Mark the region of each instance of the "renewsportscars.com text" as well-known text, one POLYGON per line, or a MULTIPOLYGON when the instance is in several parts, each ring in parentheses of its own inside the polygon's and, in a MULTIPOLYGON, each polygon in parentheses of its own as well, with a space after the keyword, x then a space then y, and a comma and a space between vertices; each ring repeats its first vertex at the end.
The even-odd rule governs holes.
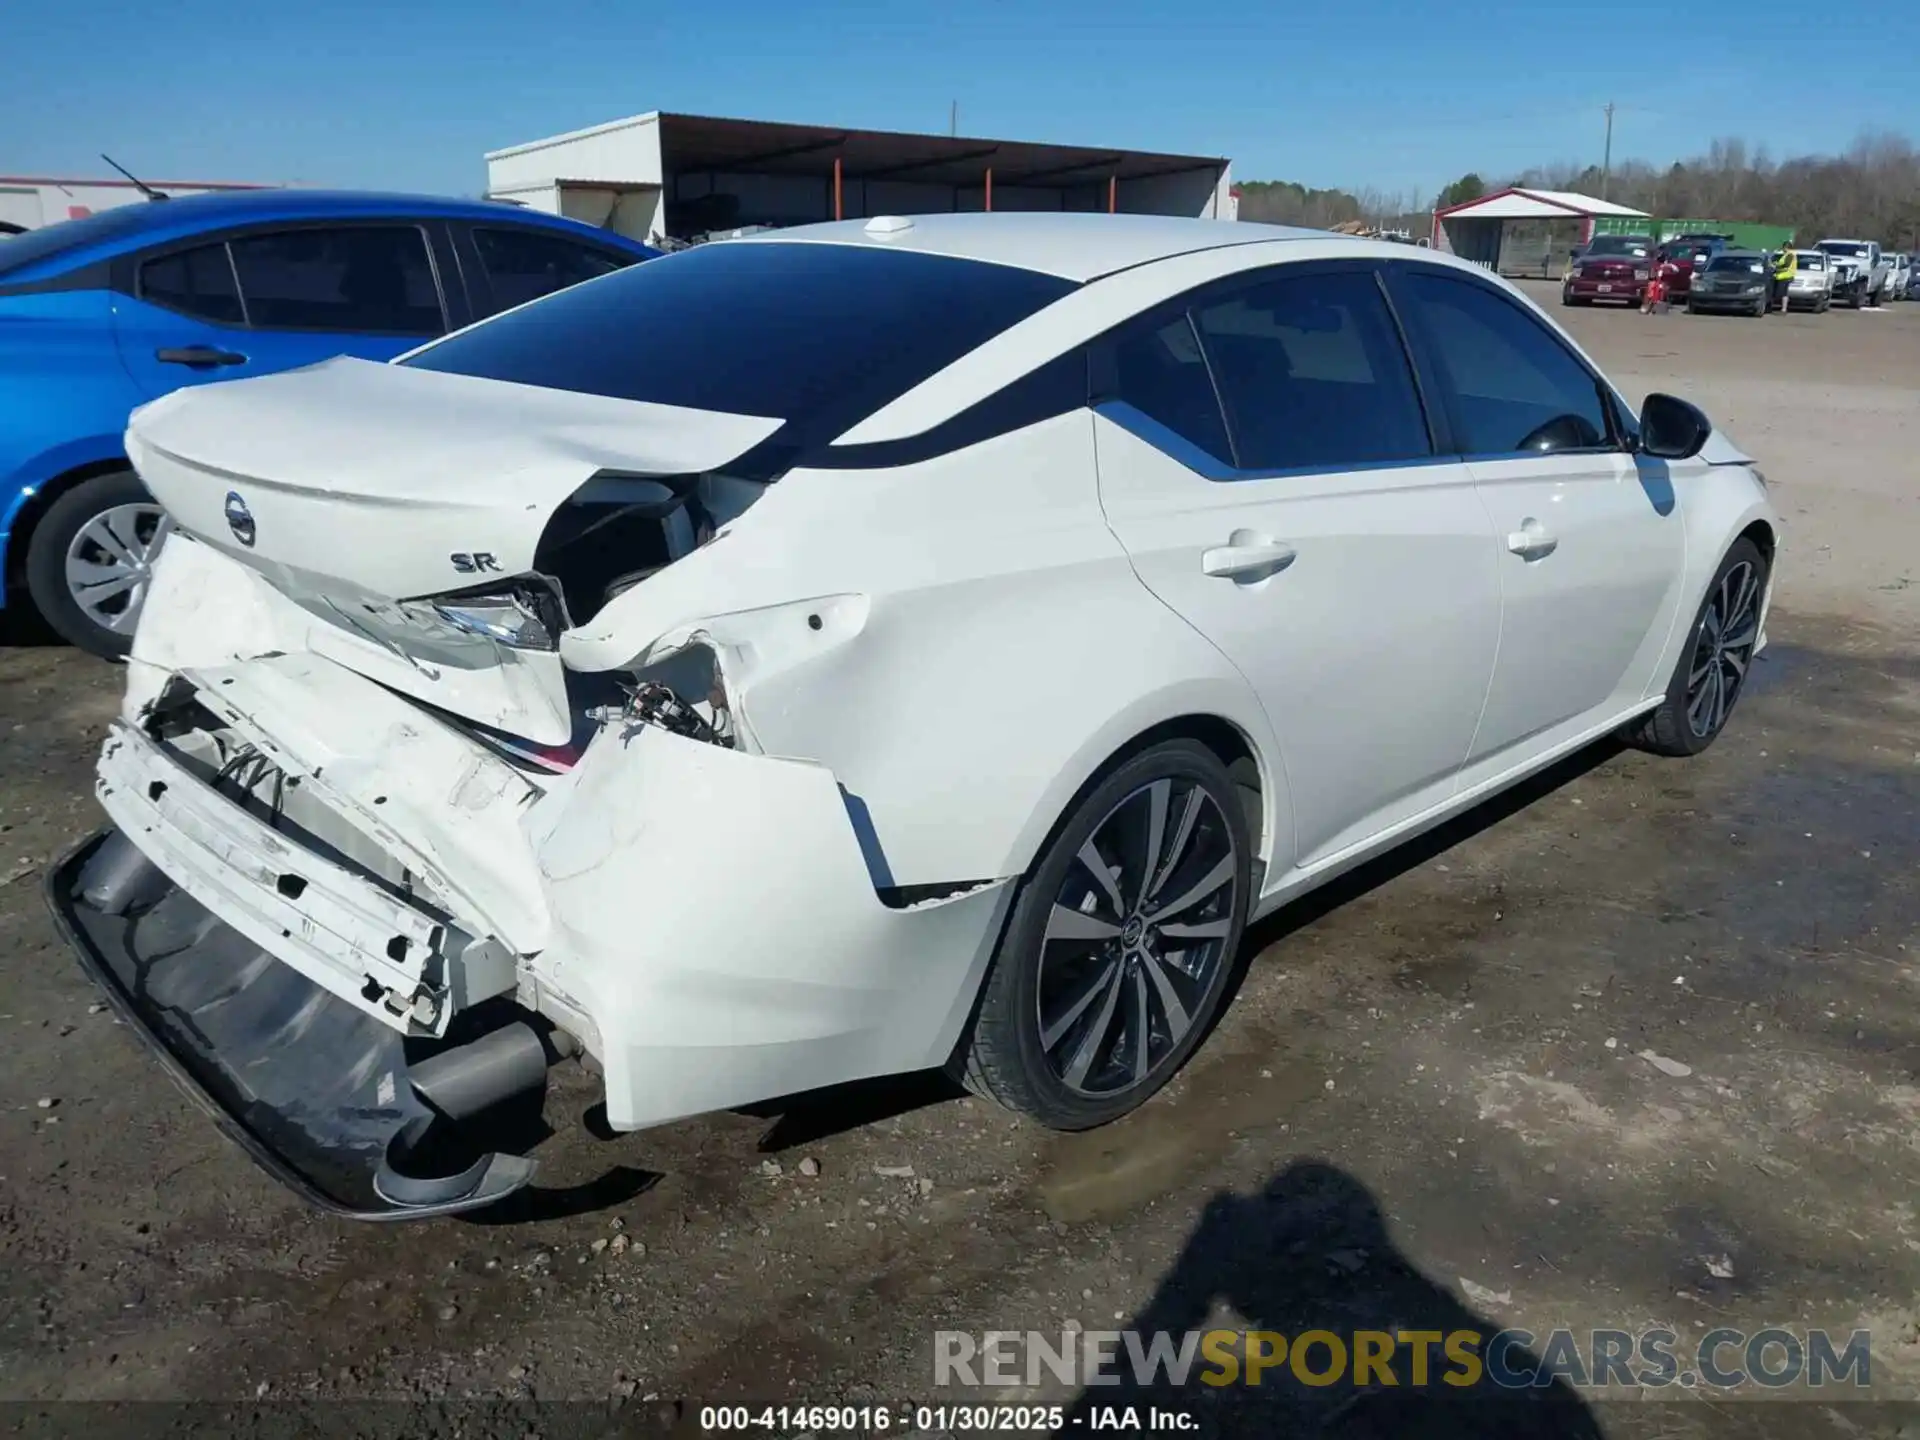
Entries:
POLYGON ((1076 1386, 1221 1386, 1279 1384, 1522 1389, 1561 1382, 1580 1388, 1867 1387, 1871 1379, 1871 1334, 1768 1328, 1752 1331, 1718 1328, 1686 1346, 1674 1330, 1556 1330, 1540 1335, 1521 1329, 1303 1331, 1297 1334, 1219 1329, 1206 1331, 936 1332, 933 1382, 937 1386, 1037 1386, 1048 1380, 1076 1386))

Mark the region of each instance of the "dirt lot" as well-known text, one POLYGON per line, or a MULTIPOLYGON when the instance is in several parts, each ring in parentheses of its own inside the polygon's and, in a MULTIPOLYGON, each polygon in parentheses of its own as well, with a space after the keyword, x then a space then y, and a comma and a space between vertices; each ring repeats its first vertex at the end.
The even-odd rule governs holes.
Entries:
MULTIPOLYGON (((97 823, 88 772, 117 684, 110 669, 55 648, 0 649, 0 1400, 183 1400, 271 1402, 412 1399, 624 1400, 637 1421, 675 1398, 927 1399, 934 1330, 1195 1327, 1211 1315, 1268 1328, 1618 1327, 1871 1328, 1873 1397, 1920 1395, 1920 645, 1920 303, 1885 312, 1750 320, 1564 311, 1579 337, 1633 394, 1664 388, 1693 397, 1764 463, 1790 527, 1769 654, 1729 735, 1703 760, 1675 763, 1602 748, 1398 859, 1268 923, 1232 1013, 1168 1098, 1099 1133, 1057 1137, 918 1079, 603 1141, 581 1123, 593 1094, 577 1074, 553 1095, 542 1195, 502 1216, 397 1227, 347 1225, 306 1211, 217 1136, 98 1004, 42 913, 39 867, 97 823)), ((1501 1419, 1397 1392, 1294 1386, 1156 1397, 1232 1434, 1724 1436, 1763 1413, 1779 1435, 1912 1433, 1885 1407, 1584 1400, 1560 1389, 1501 1419)), ((606 1410, 538 1410, 548 1435, 606 1410)), ((397 1408, 355 1412, 367 1430, 396 1422, 397 1408)))

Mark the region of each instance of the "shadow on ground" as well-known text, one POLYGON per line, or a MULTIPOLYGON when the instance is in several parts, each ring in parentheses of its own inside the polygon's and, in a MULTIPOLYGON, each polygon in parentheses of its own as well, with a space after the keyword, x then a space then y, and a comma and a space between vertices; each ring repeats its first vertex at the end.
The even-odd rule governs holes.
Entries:
POLYGON ((1210 1202, 1148 1303, 1124 1324, 1143 1338, 1223 1327, 1277 1333, 1293 1343, 1312 1330, 1336 1336, 1347 1364, 1329 1381, 1336 1352, 1323 1340, 1306 1347, 1302 1365, 1281 1362, 1250 1383, 1244 1370, 1235 1383, 1210 1385, 1199 1379, 1205 1362, 1180 1385, 1168 1383, 1163 1370, 1144 1385, 1128 1372, 1117 1385, 1089 1387, 1069 1411, 1062 1434, 1082 1434, 1100 1426, 1101 1412, 1135 1406, 1148 1430, 1147 1407, 1194 1418, 1203 1436, 1323 1435, 1355 1440, 1577 1440, 1603 1434, 1587 1406, 1564 1382, 1525 1385, 1540 1363, 1532 1353, 1503 1341, 1471 1365, 1449 1361, 1443 1338, 1471 1332, 1476 1351, 1501 1329, 1421 1273, 1392 1243, 1379 1203, 1360 1181, 1334 1165, 1310 1160, 1293 1163, 1254 1195, 1223 1191, 1210 1202), (1420 1374, 1411 1345, 1395 1345, 1390 1384, 1378 1370, 1356 1387, 1351 1359, 1355 1332, 1432 1335, 1420 1374), (1524 1387, 1504 1388, 1488 1377, 1495 1370, 1524 1387))

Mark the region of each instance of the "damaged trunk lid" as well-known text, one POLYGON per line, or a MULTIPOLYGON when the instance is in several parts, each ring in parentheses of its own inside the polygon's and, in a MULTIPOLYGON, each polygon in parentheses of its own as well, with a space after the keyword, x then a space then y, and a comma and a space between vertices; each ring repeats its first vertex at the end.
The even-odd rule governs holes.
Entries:
MULTIPOLYGON (((577 728, 556 640, 578 609, 694 547, 715 518, 703 515, 697 494, 713 498, 712 474, 779 430, 780 421, 343 358, 298 371, 177 392, 136 412, 126 437, 130 459, 178 526, 252 569, 316 621, 307 634, 313 651, 452 714, 542 745, 564 745, 577 728), (540 572, 568 548, 584 557, 569 567, 575 584, 540 572), (646 537, 610 522, 637 516, 646 537)), ((739 481, 720 503, 736 514, 760 488, 739 481)))

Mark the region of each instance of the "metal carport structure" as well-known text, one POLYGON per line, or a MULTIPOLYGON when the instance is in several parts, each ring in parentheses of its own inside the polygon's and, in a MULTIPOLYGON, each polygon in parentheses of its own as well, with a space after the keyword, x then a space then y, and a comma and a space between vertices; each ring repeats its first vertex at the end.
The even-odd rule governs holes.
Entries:
POLYGON ((613 227, 638 239, 685 238, 735 227, 790 224, 882 214, 977 210, 1063 210, 1177 214, 1230 220, 1235 214, 1228 158, 946 135, 920 134, 653 112, 488 153, 489 196, 613 227))
POLYGON ((1563 265, 1571 250, 1591 240, 1595 219, 1604 216, 1649 219, 1644 212, 1582 194, 1516 186, 1434 211, 1432 246, 1504 274, 1543 275, 1557 274, 1556 261, 1563 265))

